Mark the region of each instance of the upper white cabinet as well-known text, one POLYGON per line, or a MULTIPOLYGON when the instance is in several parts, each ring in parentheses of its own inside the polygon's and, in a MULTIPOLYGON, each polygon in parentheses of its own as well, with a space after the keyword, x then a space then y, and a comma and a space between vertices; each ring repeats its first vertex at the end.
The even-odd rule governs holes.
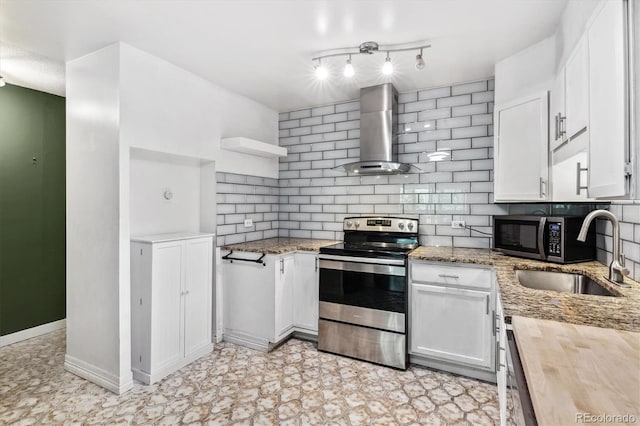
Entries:
POLYGON ((494 168, 494 198, 496 202, 539 201, 544 201, 548 199, 549 154, 548 135, 548 94, 547 91, 524 97, 495 107, 495 126, 496 130, 494 140, 495 151, 494 168))
POLYGON ((552 167, 552 199, 559 201, 589 201, 587 189, 588 173, 588 154, 586 150, 582 150, 561 161, 556 162, 552 167))
POLYGON ((549 126, 549 134, 550 150, 555 150, 564 143, 566 139, 564 136, 563 126, 565 125, 566 112, 565 111, 565 73, 563 68, 555 78, 549 96, 550 97, 549 106, 550 119, 549 126))
POLYGON ((571 55, 568 59, 564 69, 565 93, 565 109, 564 122, 561 127, 566 138, 572 138, 587 127, 589 110, 588 107, 588 69, 587 44, 584 36, 578 43, 571 55))
POLYGON ((627 77, 627 36, 625 28, 626 16, 626 3, 621 0, 604 1, 595 14, 587 29, 588 49, 589 124, 589 175, 588 190, 591 197, 601 198, 622 197, 628 195, 630 182, 628 165, 629 151, 629 124, 628 103, 629 89, 627 77))
POLYGON ((189 235, 167 234, 133 239, 131 243, 131 265, 132 367, 134 378, 148 384, 155 382, 212 350, 211 328, 213 236, 193 234, 189 235))

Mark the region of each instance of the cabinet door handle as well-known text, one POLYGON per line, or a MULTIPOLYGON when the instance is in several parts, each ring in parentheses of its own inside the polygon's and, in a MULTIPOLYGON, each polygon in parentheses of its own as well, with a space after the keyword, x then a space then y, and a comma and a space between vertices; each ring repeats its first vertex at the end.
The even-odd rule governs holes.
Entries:
POLYGON ((458 275, 444 274, 439 274, 438 276, 442 278, 448 278, 459 279, 459 277, 458 275))
POLYGON ((495 336, 498 330, 497 329, 497 314, 496 316, 494 312, 492 316, 493 328, 493 335, 495 336))
POLYGON ((566 134, 565 126, 566 116, 563 117, 561 113, 558 114, 559 128, 559 137, 561 138, 565 136, 566 134))
POLYGON ((486 315, 490 314, 489 313, 490 296, 488 295, 486 295, 486 315))
POLYGON ((539 180, 539 192, 540 198, 544 198, 546 195, 546 187, 545 189, 546 183, 543 177, 540 177, 539 180))
POLYGON ((284 259, 280 259, 280 270, 281 274, 284 274, 284 259))
POLYGON ((581 167, 581 162, 577 162, 576 173, 576 195, 580 195, 582 189, 588 189, 588 186, 582 186, 581 183, 581 172, 586 171, 588 171, 588 168, 586 166, 585 168, 581 167))
POLYGON ((559 115, 561 114, 556 114, 554 118, 555 118, 555 136, 554 140, 558 140, 559 138, 559 115))

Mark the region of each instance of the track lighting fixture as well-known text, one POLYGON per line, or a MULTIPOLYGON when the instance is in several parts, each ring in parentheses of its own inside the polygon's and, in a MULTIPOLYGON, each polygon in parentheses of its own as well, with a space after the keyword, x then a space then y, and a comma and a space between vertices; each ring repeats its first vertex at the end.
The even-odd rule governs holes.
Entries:
POLYGON ((346 62, 346 64, 344 70, 344 76, 348 78, 353 76, 355 74, 354 69, 351 63, 351 55, 349 55, 349 57, 346 62))
POLYGON ((316 77, 320 80, 324 80, 328 77, 328 72, 325 66, 323 66, 320 59, 318 59, 318 63, 314 66, 315 70, 316 77))
POLYGON ((382 69, 382 73, 385 75, 391 75, 393 72, 393 66, 391 62, 391 59, 389 55, 389 52, 387 52, 387 56, 385 60, 385 62, 382 69))
POLYGON ((416 54, 416 59, 415 68, 418 70, 422 70, 424 69, 426 65, 424 60, 422 56, 423 54, 423 49, 420 49, 420 52, 417 56, 416 54))
POLYGON ((349 78, 354 76, 355 72, 352 62, 352 55, 359 54, 372 55, 379 52, 386 52, 386 57, 382 69, 383 75, 390 75, 394 72, 394 67, 391 61, 390 52, 420 51, 416 56, 415 69, 419 71, 424 69, 426 64, 423 58, 423 50, 431 47, 431 45, 422 43, 414 43, 399 45, 380 46, 377 42, 368 41, 355 48, 351 48, 332 50, 311 59, 316 63, 314 67, 317 78, 323 80, 328 79, 328 71, 326 67, 321 64, 321 60, 326 58, 344 56, 348 57, 345 64, 343 73, 344 77, 349 78))

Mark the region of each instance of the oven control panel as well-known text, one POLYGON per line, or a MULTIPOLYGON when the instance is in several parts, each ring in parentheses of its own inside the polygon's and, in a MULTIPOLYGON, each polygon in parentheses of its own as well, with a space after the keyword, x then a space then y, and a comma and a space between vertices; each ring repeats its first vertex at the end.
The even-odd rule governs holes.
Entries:
POLYGON ((348 217, 344 219, 343 228, 346 231, 368 231, 391 232, 418 233, 418 220, 409 218, 387 217, 348 217))

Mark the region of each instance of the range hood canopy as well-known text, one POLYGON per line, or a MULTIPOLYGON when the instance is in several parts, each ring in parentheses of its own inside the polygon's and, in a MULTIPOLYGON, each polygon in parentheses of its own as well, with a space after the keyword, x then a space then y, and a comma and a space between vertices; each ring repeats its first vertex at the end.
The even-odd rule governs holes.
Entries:
POLYGON ((397 115, 398 93, 394 86, 390 83, 362 88, 360 98, 360 161, 339 166, 335 169, 361 175, 383 175, 407 173, 412 166, 397 162, 397 115))

